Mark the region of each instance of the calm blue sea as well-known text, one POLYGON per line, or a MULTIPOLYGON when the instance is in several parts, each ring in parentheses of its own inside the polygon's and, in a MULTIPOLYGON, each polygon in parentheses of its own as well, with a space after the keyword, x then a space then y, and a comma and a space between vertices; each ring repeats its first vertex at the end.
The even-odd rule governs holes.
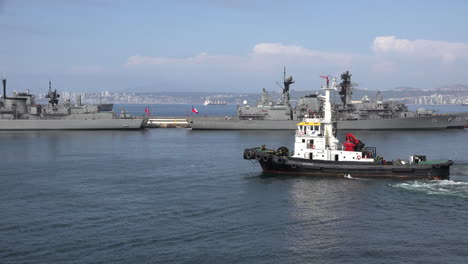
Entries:
MULTIPOLYGON (((385 159, 405 158, 416 153, 424 153, 433 159, 451 159, 456 162, 451 171, 451 180, 437 181, 373 180, 274 176, 262 174, 258 164, 242 159, 243 149, 264 144, 274 148, 293 145, 293 131, 266 132, 262 131, 192 131, 188 129, 148 129, 141 131, 0 132, 0 263, 466 263, 468 259, 468 149, 468 130, 355 132, 369 146, 374 146, 385 159)), ((156 105, 152 111, 176 117, 180 114, 163 110, 178 106, 156 105)))

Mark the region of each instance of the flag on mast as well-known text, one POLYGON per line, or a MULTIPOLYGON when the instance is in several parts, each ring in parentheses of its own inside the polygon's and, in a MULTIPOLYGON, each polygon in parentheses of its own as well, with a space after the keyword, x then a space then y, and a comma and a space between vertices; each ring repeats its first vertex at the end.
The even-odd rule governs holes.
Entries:
POLYGON ((147 116, 150 116, 150 112, 149 107, 146 107, 145 110, 144 110, 147 116))
POLYGON ((199 112, 197 109, 192 106, 192 112, 198 114, 199 112))

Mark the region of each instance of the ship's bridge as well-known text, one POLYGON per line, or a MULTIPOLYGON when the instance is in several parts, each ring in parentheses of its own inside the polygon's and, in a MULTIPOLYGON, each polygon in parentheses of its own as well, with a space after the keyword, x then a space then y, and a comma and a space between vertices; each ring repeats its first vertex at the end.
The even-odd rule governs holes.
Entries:
POLYGON ((319 122, 321 121, 317 119, 311 119, 313 120, 308 120, 298 123, 297 126, 298 127, 296 133, 297 136, 320 136, 322 135, 323 127, 323 123, 319 122))

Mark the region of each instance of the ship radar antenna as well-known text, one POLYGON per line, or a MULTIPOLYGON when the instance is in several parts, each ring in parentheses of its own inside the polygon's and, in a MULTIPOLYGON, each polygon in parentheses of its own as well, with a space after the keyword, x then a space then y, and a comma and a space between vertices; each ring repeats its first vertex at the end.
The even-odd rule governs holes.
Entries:
POLYGON ((337 86, 340 88, 338 92, 341 98, 344 107, 345 107, 349 104, 351 104, 351 100, 353 92, 353 88, 359 85, 356 83, 351 82, 351 78, 352 74, 350 74, 348 70, 342 74, 341 75, 341 83, 337 86))
POLYGON ((51 80, 49 80, 49 91, 47 95, 46 94, 46 98, 49 98, 49 102, 54 108, 55 110, 55 107, 58 103, 58 99, 60 96, 57 92, 56 90, 52 92, 51 87, 51 80))

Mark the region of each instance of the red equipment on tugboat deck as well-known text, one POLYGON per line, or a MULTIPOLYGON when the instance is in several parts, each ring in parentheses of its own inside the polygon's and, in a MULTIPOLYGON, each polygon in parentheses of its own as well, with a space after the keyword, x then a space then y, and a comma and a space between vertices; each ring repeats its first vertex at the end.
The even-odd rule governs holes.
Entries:
POLYGON ((365 144, 363 143, 358 139, 351 133, 347 133, 346 136, 346 142, 343 143, 344 148, 345 146, 345 151, 359 151, 363 148, 365 144))

